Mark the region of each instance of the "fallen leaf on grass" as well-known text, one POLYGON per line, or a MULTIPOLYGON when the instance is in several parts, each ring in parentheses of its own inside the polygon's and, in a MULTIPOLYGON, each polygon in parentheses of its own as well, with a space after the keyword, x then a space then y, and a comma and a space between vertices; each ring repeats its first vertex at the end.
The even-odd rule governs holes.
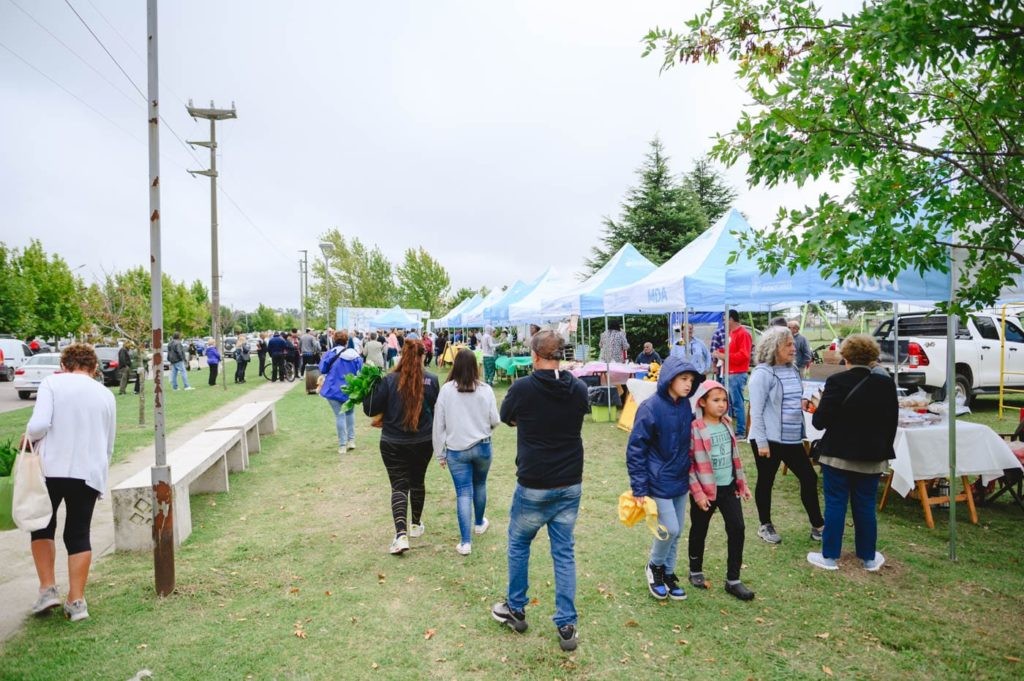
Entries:
POLYGON ((728 616, 728 614, 726 610, 722 609, 720 609, 720 614, 724 616, 728 616))
POLYGON ((143 644, 139 644, 137 647, 138 650, 143 650, 147 648, 148 648, 148 644, 142 643, 143 644))
POLYGON ((816 634, 815 637, 823 640, 827 640, 829 638, 830 634, 827 632, 821 632, 823 633, 816 634))
POLYGON ((684 645, 688 645, 689 641, 685 639, 677 639, 677 644, 684 645))
POLYGON ((429 640, 434 637, 436 633, 436 629, 432 628, 430 628, 425 631, 424 636, 424 640, 429 640))
POLYGON ((371 665, 371 668, 375 670, 379 668, 379 664, 375 662, 374 661, 371 665))
POLYGON ((639 623, 635 620, 631 619, 626 621, 624 626, 632 628, 637 627, 639 627, 639 623))
POLYGON ((288 590, 290 594, 295 594, 299 593, 300 589, 297 587, 292 587, 288 590))
POLYGON ((1004 660, 1005 659, 1010 662, 1018 663, 1022 662, 1022 659, 1018 657, 1014 656, 1004 656, 1004 660))
POLYGON ((827 676, 832 677, 833 675, 833 670, 829 667, 827 665, 823 665, 822 670, 827 676))
POLYGON ((677 633, 681 632, 681 626, 677 624, 676 624, 672 626, 672 631, 677 633))
POLYGON ((301 639, 305 639, 308 637, 307 636, 306 632, 300 629, 296 629, 294 633, 295 636, 301 639))
POLYGON ((378 573, 377 577, 378 579, 378 584, 384 584, 386 580, 386 575, 383 573, 378 573))
POLYGON ((326 590, 328 591, 325 591, 325 595, 328 596, 332 596, 332 592, 330 590, 326 590))
POLYGON ((530 604, 531 606, 535 606, 540 604, 540 603, 539 599, 535 597, 536 598, 531 599, 530 604))

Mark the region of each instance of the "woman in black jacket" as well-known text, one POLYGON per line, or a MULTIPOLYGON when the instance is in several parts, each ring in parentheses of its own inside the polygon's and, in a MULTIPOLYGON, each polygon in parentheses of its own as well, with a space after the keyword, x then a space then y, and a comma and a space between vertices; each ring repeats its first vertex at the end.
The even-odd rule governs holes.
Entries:
POLYGON ((813 566, 835 571, 841 551, 847 504, 851 506, 854 520, 856 554, 867 571, 877 571, 886 559, 876 548, 877 538, 876 495, 880 477, 889 467, 888 461, 895 457, 893 446, 898 420, 898 405, 894 381, 884 370, 875 366, 880 353, 879 344, 868 334, 853 334, 843 342, 840 352, 850 369, 827 378, 823 394, 813 416, 813 427, 826 431, 819 444, 825 506, 822 553, 808 553, 807 559, 813 566))
POLYGON ((419 537, 425 532, 421 519, 425 498, 425 476, 432 454, 432 429, 434 408, 440 388, 437 376, 424 370, 424 350, 421 341, 408 338, 403 344, 401 357, 394 371, 386 375, 375 387, 369 399, 363 401, 363 409, 366 416, 382 415, 383 420, 380 451, 391 485, 391 504, 395 530, 395 535, 389 551, 397 556, 409 549, 409 537, 419 537))

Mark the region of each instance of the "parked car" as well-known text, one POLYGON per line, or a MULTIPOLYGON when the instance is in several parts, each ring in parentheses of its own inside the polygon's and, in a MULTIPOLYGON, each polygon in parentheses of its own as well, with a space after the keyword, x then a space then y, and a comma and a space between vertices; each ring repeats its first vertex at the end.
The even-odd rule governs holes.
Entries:
POLYGON ((95 347, 95 351, 97 355, 99 362, 98 370, 102 377, 103 384, 107 386, 119 385, 120 380, 118 355, 119 347, 95 347))
POLYGON ((224 354, 228 354, 232 353, 237 343, 237 337, 233 336, 228 336, 223 338, 223 350, 224 354))
POLYGON ((15 375, 13 383, 20 399, 26 400, 31 398, 33 394, 37 393, 39 385, 44 378, 60 371, 60 353, 40 353, 28 358, 22 366, 15 370, 15 375))
POLYGON ((18 339, 12 338, 0 338, 0 381, 13 381, 15 375, 15 371, 20 367, 32 356, 32 352, 26 343, 18 339))
MULTIPOLYGON (((959 325, 954 347, 955 365, 955 383, 957 394, 969 406, 976 394, 998 393, 1001 376, 1005 387, 1024 388, 1024 327, 1018 317, 1008 316, 1003 338, 1001 315, 981 312, 969 315, 967 325, 959 325)), ((937 400, 945 396, 947 335, 947 316, 939 314, 913 313, 898 316, 898 365, 897 382, 901 387, 920 388, 934 393, 937 400)), ((874 333, 882 349, 881 364, 891 369, 894 350, 893 320, 882 321, 874 333)))

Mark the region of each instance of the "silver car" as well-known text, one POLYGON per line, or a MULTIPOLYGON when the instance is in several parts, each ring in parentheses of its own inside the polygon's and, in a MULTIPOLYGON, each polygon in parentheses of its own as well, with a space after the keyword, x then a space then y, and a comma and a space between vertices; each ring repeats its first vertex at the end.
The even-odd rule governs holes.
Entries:
POLYGON ((24 364, 15 371, 13 385, 18 394, 19 398, 27 400, 37 393, 39 385, 43 379, 61 371, 59 353, 41 353, 28 358, 24 364))

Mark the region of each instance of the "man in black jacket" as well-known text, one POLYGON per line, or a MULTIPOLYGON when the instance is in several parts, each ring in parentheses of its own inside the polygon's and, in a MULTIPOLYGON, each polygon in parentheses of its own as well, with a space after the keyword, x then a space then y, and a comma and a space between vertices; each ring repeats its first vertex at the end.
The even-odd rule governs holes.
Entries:
POLYGON ((555 575, 555 622, 562 650, 575 650, 578 640, 575 601, 576 577, 573 534, 580 502, 584 451, 581 433, 583 418, 589 411, 586 386, 568 372, 558 370, 563 348, 561 339, 554 331, 544 330, 530 338, 534 373, 512 384, 499 410, 502 421, 517 428, 517 484, 511 506, 508 539, 509 584, 506 600, 492 607, 493 618, 522 634, 527 628, 524 609, 528 601, 528 569, 531 544, 541 526, 547 527, 555 575))
POLYGON ((168 346, 167 360, 171 367, 171 380, 172 390, 178 390, 178 376, 181 375, 183 382, 183 388, 186 390, 192 390, 187 377, 187 372, 185 367, 186 355, 181 339, 181 332, 174 332, 171 341, 168 346))

